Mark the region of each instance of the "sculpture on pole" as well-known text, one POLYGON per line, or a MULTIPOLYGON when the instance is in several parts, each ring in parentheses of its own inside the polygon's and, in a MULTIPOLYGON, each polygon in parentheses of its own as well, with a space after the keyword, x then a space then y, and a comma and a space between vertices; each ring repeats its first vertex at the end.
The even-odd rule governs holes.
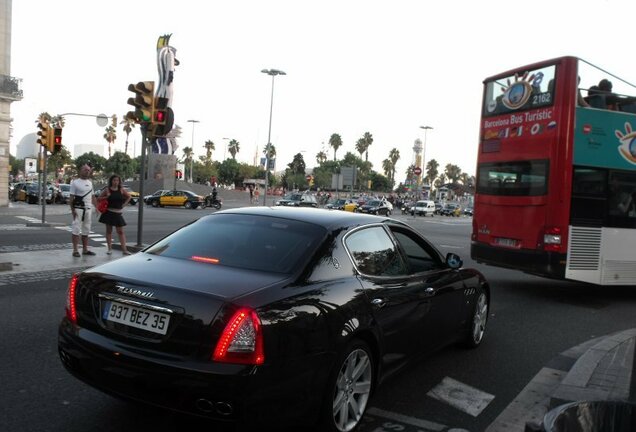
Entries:
POLYGON ((157 65, 159 78, 155 98, 165 98, 167 101, 167 118, 166 122, 167 126, 165 135, 157 137, 152 141, 152 152, 162 154, 174 154, 177 148, 176 137, 170 133, 174 120, 174 113, 172 109, 174 73, 175 67, 179 65, 179 61, 176 57, 176 48, 169 45, 171 34, 167 34, 159 37, 157 43, 157 65))

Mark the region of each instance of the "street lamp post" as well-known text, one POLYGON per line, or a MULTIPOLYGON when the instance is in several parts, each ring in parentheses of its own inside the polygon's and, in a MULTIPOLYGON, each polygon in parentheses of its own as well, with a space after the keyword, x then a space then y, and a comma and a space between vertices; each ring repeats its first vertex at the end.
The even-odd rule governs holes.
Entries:
POLYGON ((285 75, 287 74, 283 71, 275 69, 264 69, 260 72, 270 75, 272 78, 271 94, 270 111, 269 122, 268 139, 267 144, 265 148, 265 185, 263 197, 263 205, 266 206, 267 191, 268 185, 269 161, 269 155, 271 143, 271 134, 272 118, 273 106, 274 84, 274 80, 275 76, 280 75, 285 75))
POLYGON ((224 137, 222 139, 227 141, 229 142, 224 143, 224 152, 223 161, 227 160, 226 159, 226 152, 229 144, 230 138, 224 137))
POLYGON ((191 185, 193 182, 193 170, 194 150, 194 128, 195 124, 201 122, 197 120, 188 120, 186 121, 192 123, 192 152, 191 159, 190 180, 191 185))
MULTIPOLYGON (((425 157, 427 145, 427 131, 433 129, 433 127, 427 126, 420 126, 421 129, 424 129, 424 145, 422 155, 422 170, 424 171, 426 165, 425 164, 425 157)), ((430 190, 430 184, 429 186, 429 192, 430 190)))

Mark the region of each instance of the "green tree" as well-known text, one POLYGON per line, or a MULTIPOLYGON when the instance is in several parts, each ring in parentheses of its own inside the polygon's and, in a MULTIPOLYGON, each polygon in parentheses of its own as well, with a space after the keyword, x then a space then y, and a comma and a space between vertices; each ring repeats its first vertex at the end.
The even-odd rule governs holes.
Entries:
POLYGON ((209 140, 205 141, 204 146, 206 150, 205 161, 205 163, 209 165, 211 162, 212 157, 212 153, 215 149, 215 144, 212 140, 209 140))
POLYGON ((194 158, 193 149, 190 147, 184 147, 183 150, 184 156, 183 162, 185 165, 186 172, 188 169, 190 173, 190 181, 192 182, 194 177, 193 176, 193 156, 194 158))
POLYGON ((362 156, 365 152, 367 150, 366 143, 364 139, 365 138, 359 138, 356 143, 355 145, 356 151, 360 154, 360 158, 362 158, 362 156))
POLYGON ((369 175, 369 179, 371 182, 371 190, 379 192, 391 192, 392 186, 389 178, 373 171, 369 175))
POLYGON ((368 161, 368 150, 370 146, 373 142, 373 137, 371 133, 369 132, 365 132, 362 138, 364 142, 365 152, 365 161, 368 161))
POLYGON ((342 145, 342 139, 340 135, 336 133, 332 134, 329 140, 329 144, 334 150, 334 161, 338 160, 337 159, 336 155, 337 153, 338 147, 339 149, 342 145))
POLYGON ((319 164, 317 165, 322 165, 327 160, 327 156, 324 151, 321 150, 321 151, 316 154, 316 162, 319 164))
POLYGON ((306 167, 302 153, 296 153, 298 154, 294 155, 293 160, 289 165, 288 163, 288 167, 291 173, 296 174, 300 174, 304 176, 305 174, 306 167))
POLYGON ((236 154, 239 152, 240 148, 240 144, 237 140, 233 139, 228 143, 228 150, 230 153, 233 159, 236 159, 236 154))
POLYGON ((438 168, 439 170, 439 164, 435 159, 431 159, 426 165, 426 175, 425 180, 427 184, 431 185, 437 177, 439 173, 438 168))
POLYGON ((113 126, 109 126, 105 128, 105 132, 103 136, 103 137, 108 143, 108 153, 109 159, 111 156, 111 149, 112 143, 114 143, 116 139, 116 130, 113 126))
POLYGON ((93 152, 89 152, 81 155, 75 158, 74 163, 76 170, 79 171, 79 168, 85 164, 92 166, 93 172, 102 172, 105 166, 106 160, 105 158, 93 152))
POLYGON ((56 173, 66 165, 72 164, 73 160, 67 148, 63 146, 60 152, 52 154, 48 158, 47 164, 47 168, 48 172, 56 173))
POLYGON ((386 176, 390 178, 392 170, 393 170, 393 165, 391 161, 392 160, 386 159, 382 161, 382 166, 385 176, 386 176))
POLYGON ((227 184, 232 184, 236 185, 241 183, 242 179, 240 176, 240 167, 238 162, 234 159, 226 159, 219 164, 218 171, 218 178, 220 183, 227 184))
POLYGON ((448 163, 445 168, 445 172, 444 172, 450 183, 456 183, 459 179, 461 175, 461 170, 459 166, 452 164, 448 163))
POLYGON ((124 180, 131 178, 134 172, 134 163, 130 156, 123 152, 118 151, 113 154, 105 163, 105 174, 108 176, 114 174, 118 175, 124 180))
POLYGON ((128 150, 129 136, 136 124, 134 120, 125 116, 124 116, 122 121, 119 123, 123 125, 122 129, 126 135, 125 146, 125 153, 127 154, 128 150))
POLYGON ((389 158, 392 164, 392 171, 390 177, 392 185, 396 184, 395 183, 395 172, 397 163, 400 158, 400 151, 395 148, 393 148, 389 153, 389 158))

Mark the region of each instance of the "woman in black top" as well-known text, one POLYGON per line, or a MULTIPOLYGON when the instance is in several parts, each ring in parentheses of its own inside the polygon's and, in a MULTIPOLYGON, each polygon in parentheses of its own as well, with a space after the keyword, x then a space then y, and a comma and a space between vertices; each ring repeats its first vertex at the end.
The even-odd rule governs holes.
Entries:
POLYGON ((123 229, 126 223, 122 215, 123 207, 127 205, 131 198, 130 194, 121 186, 121 177, 113 175, 109 178, 108 185, 100 195, 99 200, 107 199, 108 205, 108 209, 99 217, 99 222, 106 224, 106 236, 108 248, 108 255, 112 254, 112 230, 115 226, 119 238, 122 250, 124 255, 130 255, 130 252, 127 251, 125 235, 123 229))

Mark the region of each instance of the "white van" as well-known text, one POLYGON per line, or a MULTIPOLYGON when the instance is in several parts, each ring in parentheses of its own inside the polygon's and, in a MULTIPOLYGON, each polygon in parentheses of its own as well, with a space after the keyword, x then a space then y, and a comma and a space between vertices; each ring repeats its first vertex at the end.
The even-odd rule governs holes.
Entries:
POLYGON ((416 215, 425 216, 429 215, 434 216, 435 209, 435 205, 433 201, 427 200, 422 200, 416 202, 415 206, 411 210, 411 215, 416 215))

